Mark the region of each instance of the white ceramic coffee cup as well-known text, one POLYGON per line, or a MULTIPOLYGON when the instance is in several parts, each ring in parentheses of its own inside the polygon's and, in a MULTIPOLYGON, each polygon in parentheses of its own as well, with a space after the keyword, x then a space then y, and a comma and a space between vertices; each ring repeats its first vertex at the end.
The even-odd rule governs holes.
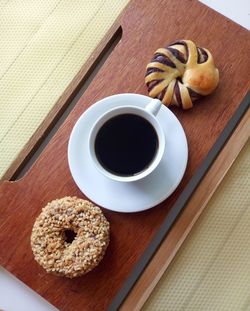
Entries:
MULTIPOLYGON (((94 163, 97 169, 105 176, 110 179, 121 182, 131 182, 139 180, 146 177, 152 172, 153 172, 160 162, 162 158, 165 148, 165 134, 156 116, 162 105, 161 101, 157 99, 152 99, 146 106, 145 108, 142 108, 134 106, 123 106, 111 109, 105 113, 100 117, 96 121, 90 131, 89 138, 89 150, 90 156, 94 163), (154 158, 147 168, 140 172, 134 175, 126 176, 122 176, 112 173, 104 168, 97 158, 95 151, 95 140, 98 133, 102 126, 109 120, 114 117, 123 114, 134 114, 142 117, 148 121, 153 127, 156 132, 158 139, 158 147, 154 158)), ((135 96, 136 101, 136 93, 135 96)))

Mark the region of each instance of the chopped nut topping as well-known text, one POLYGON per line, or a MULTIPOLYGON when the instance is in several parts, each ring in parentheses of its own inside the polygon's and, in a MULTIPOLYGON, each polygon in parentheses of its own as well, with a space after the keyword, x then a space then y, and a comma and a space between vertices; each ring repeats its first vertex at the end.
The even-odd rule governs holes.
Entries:
POLYGON ((36 220, 33 227, 31 237, 31 246, 35 259, 47 272, 71 278, 83 275, 97 266, 102 259, 109 243, 109 223, 104 216, 100 208, 88 201, 74 197, 65 197, 65 198, 54 200, 46 205, 36 220), (77 234, 71 244, 65 241, 65 230, 72 230, 77 234))

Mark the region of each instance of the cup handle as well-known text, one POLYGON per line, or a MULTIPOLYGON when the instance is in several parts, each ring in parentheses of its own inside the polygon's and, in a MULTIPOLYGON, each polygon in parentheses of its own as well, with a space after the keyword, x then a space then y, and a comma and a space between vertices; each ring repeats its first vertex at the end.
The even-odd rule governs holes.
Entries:
POLYGON ((159 99, 153 99, 149 102, 150 103, 146 105, 145 110, 150 113, 154 115, 155 117, 159 111, 161 107, 162 103, 159 99))

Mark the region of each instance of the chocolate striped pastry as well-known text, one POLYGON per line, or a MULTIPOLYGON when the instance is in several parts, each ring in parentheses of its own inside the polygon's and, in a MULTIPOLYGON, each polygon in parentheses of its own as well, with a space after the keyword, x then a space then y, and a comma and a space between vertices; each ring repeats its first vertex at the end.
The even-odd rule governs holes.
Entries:
POLYGON ((193 107, 193 102, 203 96, 210 94, 217 87, 219 80, 219 70, 215 67, 212 55, 207 49, 198 47, 190 40, 181 40, 175 42, 164 48, 160 48, 156 51, 152 60, 147 66, 145 81, 149 92, 149 96, 160 99, 166 106, 172 105, 176 105, 185 109, 189 109, 193 107))

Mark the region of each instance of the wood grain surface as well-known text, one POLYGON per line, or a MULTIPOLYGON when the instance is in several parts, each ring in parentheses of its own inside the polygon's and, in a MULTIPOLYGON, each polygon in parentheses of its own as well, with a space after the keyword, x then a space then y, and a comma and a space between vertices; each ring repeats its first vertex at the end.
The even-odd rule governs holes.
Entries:
POLYGON ((131 2, 119 20, 124 33, 122 39, 67 119, 25 177, 17 182, 3 182, 0 186, 0 264, 10 271, 61 310, 105 310, 127 277, 187 183, 197 170, 230 118, 234 113, 250 86, 249 75, 249 61, 250 37, 249 32, 210 9, 196 1, 170 1, 136 0, 131 2), (126 92, 147 94, 144 84, 145 67, 150 60, 155 50, 177 39, 191 39, 200 46, 209 48, 220 71, 220 85, 214 94, 197 103, 192 110, 185 112, 177 109, 173 109, 183 126, 187 136, 189 147, 189 160, 187 170, 181 183, 173 195, 157 207, 144 212, 132 214, 124 214, 103 210, 111 225, 111 242, 103 261, 95 270, 80 278, 70 280, 49 275, 34 261, 30 246, 30 234, 35 219, 48 201, 68 195, 84 196, 77 188, 70 175, 67 160, 67 145, 70 133, 77 119, 88 107, 98 100, 109 95, 126 92))

